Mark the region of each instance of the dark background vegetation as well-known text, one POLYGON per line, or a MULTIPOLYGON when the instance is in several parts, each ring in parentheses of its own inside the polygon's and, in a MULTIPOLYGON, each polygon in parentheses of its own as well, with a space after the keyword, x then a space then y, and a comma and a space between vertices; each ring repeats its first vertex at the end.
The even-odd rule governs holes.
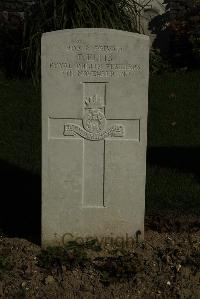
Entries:
POLYGON ((183 67, 192 69, 199 68, 200 58, 200 2, 197 0, 164 0, 164 4, 166 5, 166 9, 164 14, 155 17, 150 21, 149 27, 152 33, 156 34, 156 38, 153 44, 153 47, 159 50, 162 57, 165 61, 168 61, 172 69, 180 68, 183 67))
MULTIPOLYGON (((1 195, 0 228, 8 234, 37 240, 40 235, 41 199, 41 108, 40 85, 40 40, 42 32, 64 28, 85 27, 103 27, 114 28, 136 32, 141 28, 136 17, 140 12, 140 7, 131 8, 127 6, 127 11, 121 10, 127 1, 80 1, 55 1, 44 1, 34 6, 27 13, 25 21, 14 14, 9 16, 0 14, 0 65, 1 69, 0 80, 0 155, 1 195)), ((166 13, 152 20, 149 28, 158 35, 151 50, 150 69, 149 99, 148 136, 147 163, 146 206, 146 215, 186 215, 193 214, 200 215, 200 128, 199 121, 200 109, 199 100, 200 96, 199 43, 199 4, 192 1, 167 1, 166 13)))

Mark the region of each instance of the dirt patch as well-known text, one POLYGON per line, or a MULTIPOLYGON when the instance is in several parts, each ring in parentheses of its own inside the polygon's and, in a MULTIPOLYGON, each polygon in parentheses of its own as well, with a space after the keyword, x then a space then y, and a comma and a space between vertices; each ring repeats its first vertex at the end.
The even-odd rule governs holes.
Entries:
POLYGON ((200 220, 196 217, 187 217, 187 223, 184 217, 177 219, 158 217, 153 216, 146 219, 145 241, 136 243, 132 249, 113 248, 109 246, 102 249, 87 246, 83 248, 74 244, 66 252, 50 251, 43 252, 40 247, 24 239, 0 237, 0 298, 5 299, 13 298, 20 299, 46 298, 51 299, 57 298, 61 299, 66 298, 160 298, 199 298, 200 290, 200 220))

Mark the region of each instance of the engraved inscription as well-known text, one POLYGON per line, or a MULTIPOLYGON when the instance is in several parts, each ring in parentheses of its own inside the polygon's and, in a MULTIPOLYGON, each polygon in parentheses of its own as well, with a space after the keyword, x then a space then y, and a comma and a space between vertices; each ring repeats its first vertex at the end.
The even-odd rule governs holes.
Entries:
POLYGON ((123 137, 125 133, 125 130, 123 126, 121 125, 114 125, 106 130, 98 133, 89 132, 85 130, 81 127, 77 125, 73 124, 68 124, 64 125, 64 130, 63 135, 66 136, 73 136, 78 135, 88 140, 95 141, 103 140, 108 137, 123 137))
POLYGON ((109 55, 94 54, 92 53, 88 54, 84 54, 80 53, 82 54, 77 54, 76 58, 78 61, 82 61, 85 62, 83 61, 96 62, 108 62, 112 61, 112 55, 107 54, 109 55))
POLYGON ((112 77, 125 77, 129 76, 134 73, 140 71, 141 67, 139 65, 129 64, 120 64, 112 63, 114 64, 108 63, 103 64, 95 63, 77 63, 73 65, 69 63, 65 62, 50 62, 49 66, 50 70, 57 70, 63 73, 65 76, 70 77, 103 77, 107 78, 112 77))
POLYGON ((49 60, 49 67, 50 71, 56 71, 61 72, 64 76, 69 78, 72 77, 82 78, 82 77, 105 78, 119 78, 128 77, 132 75, 137 72, 141 72, 141 66, 137 64, 125 63, 120 63, 120 61, 125 54, 126 48, 114 45, 102 45, 94 44, 96 45, 85 44, 84 41, 78 40, 66 45, 66 56, 64 61, 57 61, 49 60))
POLYGON ((111 52, 115 52, 120 53, 124 51, 124 49, 123 47, 119 47, 114 45, 98 45, 100 44, 95 45, 91 45, 87 44, 85 45, 81 43, 81 40, 79 40, 75 42, 77 43, 70 44, 66 46, 66 50, 69 51, 77 52, 82 51, 94 51, 111 52))

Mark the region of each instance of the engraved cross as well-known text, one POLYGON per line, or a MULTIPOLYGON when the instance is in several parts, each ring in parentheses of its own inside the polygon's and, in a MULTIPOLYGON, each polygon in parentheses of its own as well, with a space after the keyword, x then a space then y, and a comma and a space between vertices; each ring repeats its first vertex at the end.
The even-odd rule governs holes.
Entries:
POLYGON ((82 169, 83 167, 82 180, 82 205, 88 207, 106 207, 105 196, 105 164, 106 142, 107 139, 117 138, 118 139, 123 138, 125 134, 125 129, 123 125, 115 123, 114 124, 112 119, 106 119, 105 113, 106 105, 106 88, 107 86, 105 82, 86 82, 82 84, 84 88, 83 105, 83 111, 82 126, 75 123, 66 123, 64 126, 64 130, 63 135, 67 137, 72 137, 81 138, 83 142, 83 162, 82 169))

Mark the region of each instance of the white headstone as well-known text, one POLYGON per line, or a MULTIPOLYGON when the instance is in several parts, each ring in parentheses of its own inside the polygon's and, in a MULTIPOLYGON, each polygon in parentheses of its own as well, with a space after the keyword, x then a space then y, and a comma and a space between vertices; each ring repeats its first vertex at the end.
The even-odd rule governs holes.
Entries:
POLYGON ((63 242, 65 236, 102 238, 103 236, 118 237, 134 236, 139 229, 143 236, 144 224, 146 160, 147 129, 149 38, 143 35, 109 29, 74 29, 52 32, 43 34, 42 41, 42 239, 43 245, 51 245, 63 242))

